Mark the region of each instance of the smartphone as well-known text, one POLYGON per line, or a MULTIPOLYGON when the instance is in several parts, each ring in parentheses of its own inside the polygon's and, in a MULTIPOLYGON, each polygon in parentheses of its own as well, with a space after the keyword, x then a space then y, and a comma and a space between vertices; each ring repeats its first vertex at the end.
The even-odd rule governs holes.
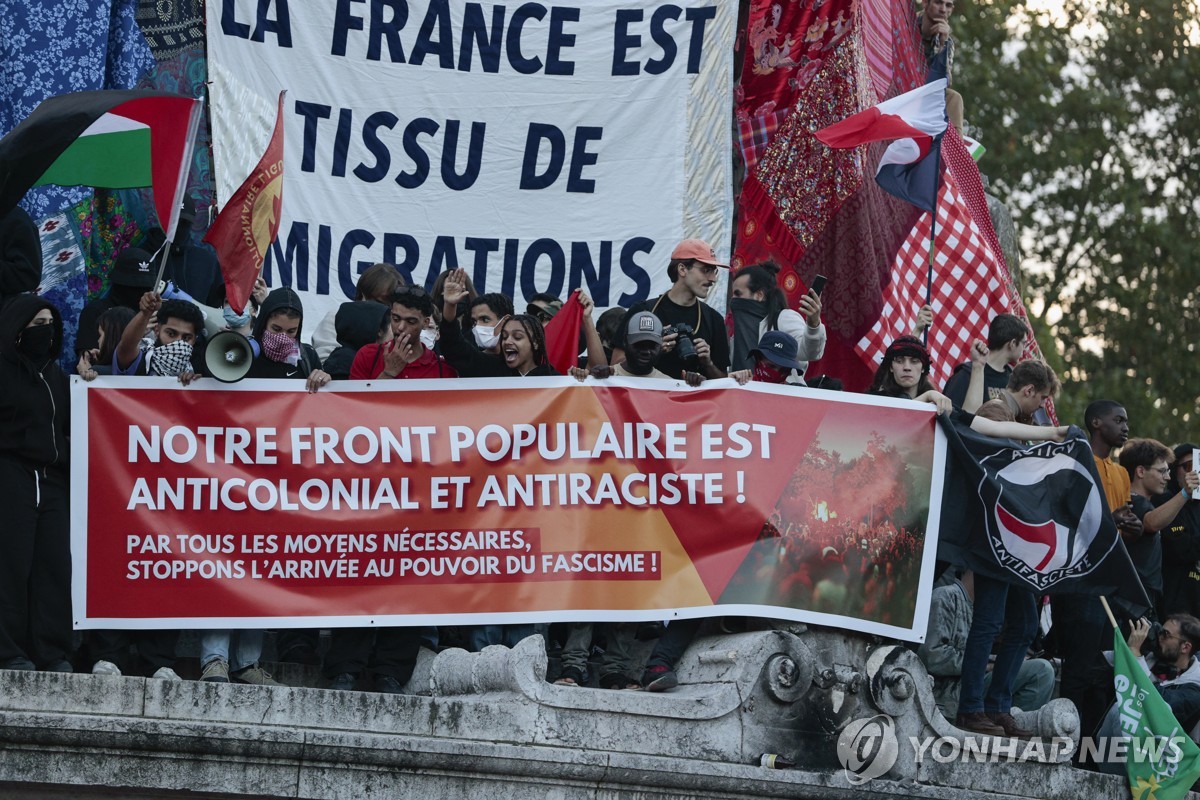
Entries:
POLYGON ((827 280, 825 276, 820 274, 816 274, 810 286, 811 291, 812 291, 819 296, 823 291, 827 280))

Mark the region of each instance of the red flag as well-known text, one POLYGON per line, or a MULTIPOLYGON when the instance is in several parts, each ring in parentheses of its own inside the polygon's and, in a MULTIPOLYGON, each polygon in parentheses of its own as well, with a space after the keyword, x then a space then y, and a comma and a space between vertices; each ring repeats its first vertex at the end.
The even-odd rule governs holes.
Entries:
POLYGON ((576 292, 571 292, 567 301, 545 326, 546 347, 549 363, 559 372, 565 375, 570 368, 577 365, 580 350, 579 341, 583 315, 583 307, 576 292))
POLYGON ((227 301, 235 313, 241 314, 246 306, 264 261, 267 249, 276 238, 280 225, 283 179, 284 140, 283 105, 285 91, 279 94, 276 123, 266 150, 255 168, 221 210, 204 239, 215 247, 225 281, 227 301))

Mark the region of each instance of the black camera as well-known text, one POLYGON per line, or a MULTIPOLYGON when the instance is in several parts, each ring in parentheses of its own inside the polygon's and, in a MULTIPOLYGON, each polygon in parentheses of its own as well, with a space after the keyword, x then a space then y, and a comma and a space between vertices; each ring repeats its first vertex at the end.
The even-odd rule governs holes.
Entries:
POLYGON ((1141 646, 1142 653, 1147 655, 1159 653, 1159 637, 1163 630, 1163 626, 1157 622, 1152 622, 1148 630, 1146 636, 1141 646))
POLYGON ((692 338, 694 331, 687 323, 677 323, 663 328, 663 337, 673 333, 679 334, 676 343, 676 351, 680 360, 686 369, 694 371, 698 369, 699 361, 692 338))

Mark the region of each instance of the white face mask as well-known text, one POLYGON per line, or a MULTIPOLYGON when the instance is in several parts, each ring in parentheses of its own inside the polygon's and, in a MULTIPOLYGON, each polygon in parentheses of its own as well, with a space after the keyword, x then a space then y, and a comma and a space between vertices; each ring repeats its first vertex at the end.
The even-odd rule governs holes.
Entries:
POLYGON ((494 328, 487 328, 476 325, 473 329, 476 342, 481 349, 486 350, 492 349, 498 346, 499 342, 499 337, 494 328))
POLYGON ((438 339, 438 335, 437 332, 431 329, 422 329, 419 337, 421 342, 426 348, 430 349, 434 348, 438 339))

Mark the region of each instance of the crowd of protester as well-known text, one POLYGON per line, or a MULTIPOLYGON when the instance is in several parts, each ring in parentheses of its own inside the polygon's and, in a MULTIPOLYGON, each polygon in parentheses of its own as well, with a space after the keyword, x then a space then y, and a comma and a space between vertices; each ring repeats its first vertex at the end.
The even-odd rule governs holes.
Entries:
MULTIPOLYGON (((304 381, 310 392, 342 380, 548 376, 560 374, 549 361, 545 327, 566 299, 537 294, 520 314, 509 296, 477 293, 464 269, 441 273, 431 291, 407 283, 395 266, 379 263, 362 272, 353 298, 312 326, 295 291, 258 284, 245 311, 237 313, 209 281, 193 288, 181 271, 163 294, 154 291, 150 253, 130 248, 115 259, 111 293, 87 306, 81 315, 77 373, 82 377, 137 375, 174 377, 185 384, 209 374, 205 351, 212 334, 225 330, 244 334, 252 357, 246 377, 304 381), (191 290, 222 302, 220 308, 198 305, 191 290)), ((70 418, 67 377, 57 364, 65 327, 57 309, 31 293, 11 291, 0 309, 0 489, 8 520, 0 566, 0 668, 176 678, 178 631, 96 631, 76 651, 71 628, 68 458, 70 418)), ((681 241, 667 265, 671 288, 628 309, 610 308, 594 322, 591 298, 576 289, 583 310, 578 363, 568 371, 580 381, 614 377, 701 383, 726 377, 808 389, 808 363, 822 358, 826 337, 820 293, 810 290, 790 310, 770 263, 743 269, 730 281, 730 324, 706 302, 725 266, 706 242, 681 241)), ((1101 725, 1112 698, 1111 670, 1103 654, 1110 629, 1095 597, 1059 595, 1046 616, 1043 597, 995 578, 946 565, 934 595, 926 640, 918 651, 933 676, 942 710, 963 729, 997 735, 1028 736, 1010 712, 1046 703, 1061 672, 1061 694, 1078 705, 1086 733, 1101 725), (1045 641, 1039 620, 1052 617, 1052 660, 1029 657, 1045 641)), ((1167 687, 1196 672, 1195 693, 1176 705, 1189 730, 1200 721, 1200 669, 1190 654, 1200 641, 1200 509, 1192 443, 1170 448, 1151 438, 1128 439, 1132 424, 1118 401, 1100 400, 1084 416, 1108 508, 1154 605, 1147 620, 1132 625, 1131 645, 1157 656, 1146 663, 1167 687)), ((403 692, 421 648, 455 643, 474 650, 540 633, 559 643, 558 684, 661 691, 677 686, 676 664, 701 627, 697 619, 667 625, 606 624, 473 626, 443 632, 433 628, 334 630, 322 654, 317 631, 280 631, 276 644, 280 659, 322 665, 330 688, 403 692)), ((887 620, 894 595, 916 591, 924 534, 888 519, 829 521, 800 525, 773 520, 732 583, 734 595, 749 603, 767 585, 800 608, 887 620)), ((929 403, 980 433, 1021 445, 1065 438, 1067 427, 1045 425, 1045 403, 1061 388, 1055 373, 1042 362, 1017 360, 1027 348, 1031 330, 1019 316, 998 315, 943 390, 931 381, 931 356, 918 329, 931 320, 925 308, 917 330, 890 343, 868 392, 929 403)), ((204 631, 199 643, 201 681, 277 685, 263 665, 264 630, 204 631)))

